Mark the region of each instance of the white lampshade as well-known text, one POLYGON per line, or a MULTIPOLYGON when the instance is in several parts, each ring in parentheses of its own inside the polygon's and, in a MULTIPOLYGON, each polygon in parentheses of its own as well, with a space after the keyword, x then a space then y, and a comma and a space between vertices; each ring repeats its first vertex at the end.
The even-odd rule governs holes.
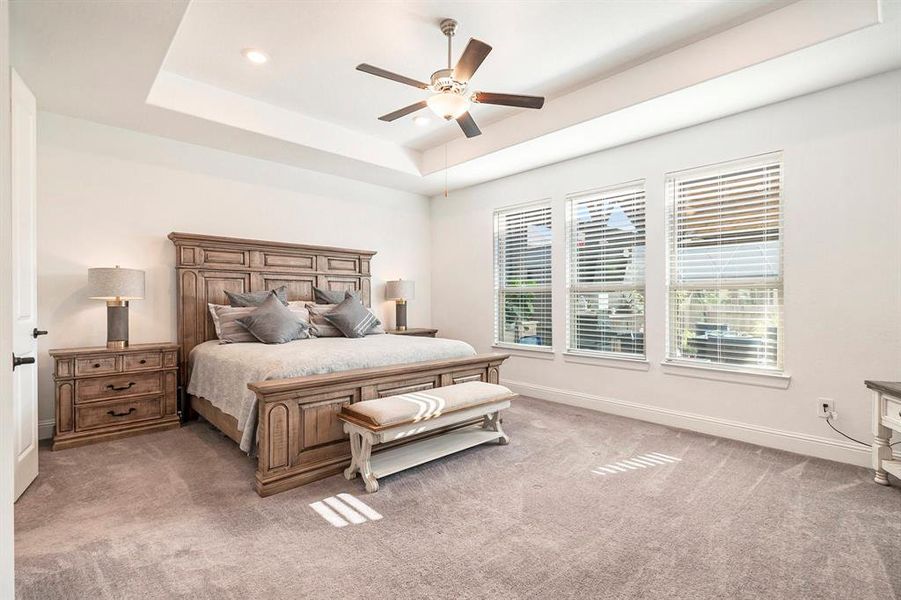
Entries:
POLYGON ((414 282, 410 280, 397 280, 395 281, 388 281, 386 284, 386 299, 391 300, 409 300, 415 297, 414 282))
POLYGON ((144 271, 133 269, 121 268, 117 267, 113 268, 89 268, 88 273, 88 281, 89 297, 93 299, 110 300, 126 300, 143 299, 145 290, 145 282, 144 271))
POLYGON ((471 103, 469 99, 461 95, 448 92, 444 92, 432 96, 427 99, 427 104, 432 111, 437 115, 447 120, 455 119, 460 116, 468 110, 471 103))

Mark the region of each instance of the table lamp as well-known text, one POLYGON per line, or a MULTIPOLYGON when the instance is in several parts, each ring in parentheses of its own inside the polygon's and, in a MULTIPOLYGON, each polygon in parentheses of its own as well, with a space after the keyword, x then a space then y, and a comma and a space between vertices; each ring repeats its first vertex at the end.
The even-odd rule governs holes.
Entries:
POLYGON ((113 268, 89 268, 88 273, 89 298, 107 301, 107 349, 122 349, 128 346, 128 331, 129 327, 128 316, 129 300, 143 299, 145 288, 144 271, 117 267, 113 268))
POLYGON ((414 281, 402 280, 388 281, 386 285, 386 295, 387 299, 396 301, 396 329, 402 331, 407 329, 407 308, 406 304, 407 300, 414 298, 414 281))

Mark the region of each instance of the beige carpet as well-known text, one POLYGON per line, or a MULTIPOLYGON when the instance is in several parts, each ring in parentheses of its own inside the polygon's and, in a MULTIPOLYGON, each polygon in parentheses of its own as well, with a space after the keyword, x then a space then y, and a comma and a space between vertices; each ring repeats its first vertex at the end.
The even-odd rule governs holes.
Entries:
POLYGON ((885 599, 901 597, 901 488, 876 486, 868 470, 525 398, 504 418, 511 445, 480 447, 383 480, 380 492, 367 496, 358 482, 335 477, 263 500, 249 488, 255 467, 233 444, 200 421, 178 430, 54 453, 41 452, 41 475, 16 506, 16 587, 22 599, 191 598, 201 599, 412 598, 787 598, 885 599), (355 510, 364 522, 336 528, 309 505, 341 493, 351 493, 383 517, 374 521, 355 510), (653 460, 654 452, 682 460, 653 460))

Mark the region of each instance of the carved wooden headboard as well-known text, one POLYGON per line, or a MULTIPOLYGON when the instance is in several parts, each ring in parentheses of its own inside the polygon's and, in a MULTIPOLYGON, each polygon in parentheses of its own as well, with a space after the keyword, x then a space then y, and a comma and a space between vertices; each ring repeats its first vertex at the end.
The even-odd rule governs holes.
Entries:
POLYGON ((239 292, 269 290, 286 285, 289 300, 313 300, 313 286, 331 290, 361 290, 365 306, 371 306, 371 279, 370 262, 375 251, 347 249, 172 232, 168 236, 176 248, 178 342, 180 347, 180 384, 187 383, 189 353, 198 343, 217 338, 207 304, 229 304, 224 291, 239 292))

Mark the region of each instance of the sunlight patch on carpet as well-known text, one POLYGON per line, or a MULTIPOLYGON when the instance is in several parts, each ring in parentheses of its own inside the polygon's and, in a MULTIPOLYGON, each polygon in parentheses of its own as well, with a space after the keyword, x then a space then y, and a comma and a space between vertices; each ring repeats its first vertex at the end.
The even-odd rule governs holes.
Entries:
POLYGON ((681 459, 658 452, 653 452, 642 455, 597 467, 591 472, 598 475, 608 475, 615 474, 669 464, 681 462, 681 459))
POLYGON ((382 515, 357 498, 349 494, 341 493, 336 496, 332 496, 310 504, 311 508, 324 519, 335 527, 344 527, 351 524, 357 525, 382 519, 382 515))

